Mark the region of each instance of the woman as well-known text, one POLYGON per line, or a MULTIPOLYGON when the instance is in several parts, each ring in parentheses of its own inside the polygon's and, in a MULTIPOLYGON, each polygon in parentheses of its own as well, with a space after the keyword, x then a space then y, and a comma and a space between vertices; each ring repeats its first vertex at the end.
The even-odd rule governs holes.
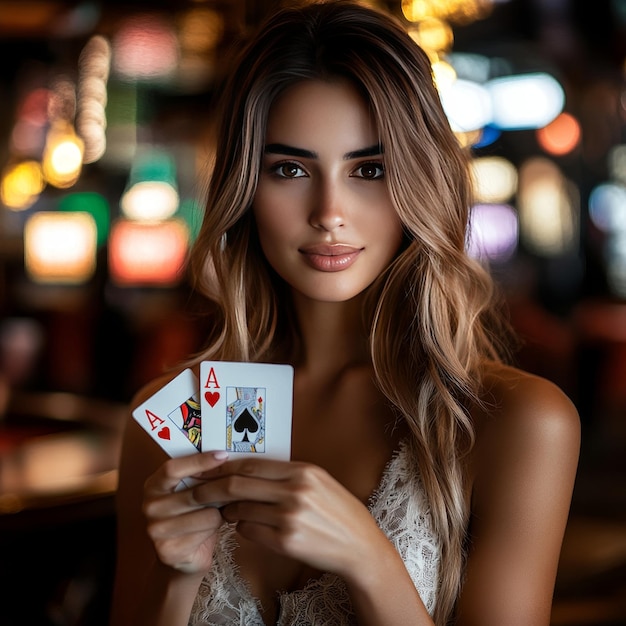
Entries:
MULTIPOLYGON (((128 426, 120 470, 118 566, 112 624, 127 624, 335 624, 386 625, 429 624, 548 625, 559 553, 575 476, 579 443, 578 415, 569 400, 551 383, 506 365, 490 277, 464 252, 471 193, 466 158, 450 130, 433 84, 428 59, 392 18, 343 0, 277 12, 241 53, 224 92, 216 156, 202 229, 192 252, 191 267, 199 291, 219 305, 207 346, 192 362, 208 359, 289 363, 295 367, 292 462, 231 458, 217 451, 168 460, 132 420, 128 426), (202 479, 198 486, 177 492, 180 479, 193 475, 202 479)), ((171 377, 150 384, 135 400, 138 405, 171 377)))

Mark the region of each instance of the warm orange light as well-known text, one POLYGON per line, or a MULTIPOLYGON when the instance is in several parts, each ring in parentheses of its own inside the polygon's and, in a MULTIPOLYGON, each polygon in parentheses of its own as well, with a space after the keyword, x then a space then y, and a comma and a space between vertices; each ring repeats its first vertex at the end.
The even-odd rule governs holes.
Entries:
POLYGON ((43 171, 47 182, 58 188, 67 188, 73 186, 77 181, 82 170, 84 143, 75 133, 73 128, 68 124, 60 123, 51 129, 47 137, 46 146, 43 157, 43 171))
POLYGON ((453 21, 462 24, 467 24, 487 17, 493 9, 493 4, 494 0, 402 0, 402 12, 405 18, 411 22, 417 22, 430 17, 435 17, 453 21))
POLYGON ((200 54, 210 51, 216 47, 222 37, 224 29, 224 20, 222 14, 210 8, 198 7, 189 10, 181 15, 179 24, 180 36, 180 44, 183 52, 200 54))
POLYGON ((185 223, 177 218, 157 223, 143 223, 121 219, 112 226, 109 242, 109 269, 112 281, 122 286, 172 286, 181 281, 189 240, 189 232, 185 223))
POLYGON ((2 175, 2 180, 0 184, 0 199, 5 206, 13 210, 22 210, 30 207, 37 200, 43 189, 45 184, 40 165, 35 161, 29 160, 7 167, 2 175))
POLYGON ((434 17, 430 17, 422 20, 415 26, 409 30, 410 36, 423 48, 427 50, 442 51, 447 51, 452 48, 454 37, 452 29, 449 23, 434 17))
POLYGON ((403 14, 406 19, 411 22, 417 22, 428 17, 435 15, 433 8, 428 0, 403 0, 401 5, 403 14))
POLYGON ((94 218, 86 212, 39 212, 31 216, 25 224, 24 235, 24 258, 26 271, 34 281, 42 283, 78 284, 86 281, 93 276, 96 266, 97 230, 94 218))
POLYGON ((579 218, 579 203, 574 186, 569 183, 556 163, 544 157, 533 157, 526 160, 521 166, 519 172, 517 202, 520 218, 520 234, 528 249, 537 254, 548 257, 554 257, 576 249, 579 218))
POLYGON ((581 129, 579 124, 575 117, 567 113, 561 113, 555 120, 543 128, 537 130, 536 133, 538 144, 548 153, 557 156, 568 154, 578 145, 581 135, 581 129))
POLYGON ((513 164, 505 158, 497 156, 487 156, 473 159, 470 164, 474 185, 474 192, 476 203, 499 204, 508 202, 517 191, 518 175, 517 170, 513 164))

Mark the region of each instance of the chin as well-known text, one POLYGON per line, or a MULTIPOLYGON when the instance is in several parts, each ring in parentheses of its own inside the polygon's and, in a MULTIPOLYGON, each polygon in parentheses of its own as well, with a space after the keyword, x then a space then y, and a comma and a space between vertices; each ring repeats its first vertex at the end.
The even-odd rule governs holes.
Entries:
POLYGON ((350 289, 352 290, 338 289, 300 289, 297 287, 292 287, 293 291, 297 293, 302 298, 313 302, 328 303, 340 303, 349 302, 364 295, 366 288, 360 290, 350 289))

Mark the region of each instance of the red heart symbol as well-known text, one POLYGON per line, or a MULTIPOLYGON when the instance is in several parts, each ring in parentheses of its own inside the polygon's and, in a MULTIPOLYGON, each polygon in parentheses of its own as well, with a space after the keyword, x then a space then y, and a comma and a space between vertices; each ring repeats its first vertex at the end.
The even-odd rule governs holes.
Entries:
POLYGON ((158 437, 162 439, 170 440, 170 431, 169 427, 165 426, 157 433, 158 437))
POLYGON ((220 393, 218 392, 214 392, 209 391, 205 392, 205 398, 208 403, 211 407, 214 407, 217 402, 218 402, 220 398, 220 393))

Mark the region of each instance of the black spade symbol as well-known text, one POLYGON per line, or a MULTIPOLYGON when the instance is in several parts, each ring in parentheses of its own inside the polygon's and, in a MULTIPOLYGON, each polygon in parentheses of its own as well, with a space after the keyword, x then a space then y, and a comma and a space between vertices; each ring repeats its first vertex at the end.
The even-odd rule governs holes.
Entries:
POLYGON ((241 433, 247 431, 241 441, 245 442, 249 442, 248 433, 255 433, 259 428, 259 424, 246 407, 235 421, 234 424, 235 432, 241 433))

